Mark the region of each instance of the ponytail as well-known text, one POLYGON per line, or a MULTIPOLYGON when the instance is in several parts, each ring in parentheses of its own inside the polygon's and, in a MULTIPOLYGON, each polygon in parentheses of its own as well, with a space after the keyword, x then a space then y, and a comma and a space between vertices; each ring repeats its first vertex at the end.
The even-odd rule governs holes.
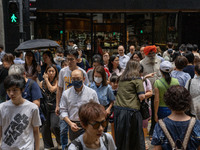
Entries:
POLYGON ((171 77, 169 73, 167 72, 165 72, 161 71, 164 76, 165 80, 168 84, 169 86, 171 82, 171 77))

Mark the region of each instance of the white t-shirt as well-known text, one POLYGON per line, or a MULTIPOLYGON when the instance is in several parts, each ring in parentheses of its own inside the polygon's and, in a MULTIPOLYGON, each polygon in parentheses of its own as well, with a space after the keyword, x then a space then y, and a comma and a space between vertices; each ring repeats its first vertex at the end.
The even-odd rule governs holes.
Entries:
POLYGON ((11 100, 5 102, 0 104, 0 125, 2 128, 2 136, 1 149, 4 150, 34 150, 34 140, 33 127, 39 127, 41 124, 38 107, 37 105, 27 100, 25 100, 23 104, 19 105, 18 106, 13 104, 11 100))
MULTIPOLYGON (((112 137, 109 133, 105 133, 107 137, 108 143, 108 149, 106 148, 103 142, 103 140, 101 136, 100 139, 100 148, 96 149, 87 148, 84 143, 83 140, 83 134, 78 137, 78 140, 81 142, 83 150, 115 150, 117 149, 115 145, 114 141, 112 137)), ((70 144, 69 148, 67 149, 70 150, 79 150, 74 144, 70 144)))
MULTIPOLYGON (((70 87, 72 86, 68 86, 71 82, 72 84, 71 78, 72 80, 71 73, 72 71, 70 70, 68 66, 66 67, 61 69, 59 73, 59 75, 58 86, 63 88, 63 91, 69 88, 70 87)), ((87 75, 85 71, 86 70, 81 69, 83 68, 78 67, 78 69, 79 69, 83 72, 85 79, 85 80, 84 84, 87 85, 89 84, 88 76, 87 75)))

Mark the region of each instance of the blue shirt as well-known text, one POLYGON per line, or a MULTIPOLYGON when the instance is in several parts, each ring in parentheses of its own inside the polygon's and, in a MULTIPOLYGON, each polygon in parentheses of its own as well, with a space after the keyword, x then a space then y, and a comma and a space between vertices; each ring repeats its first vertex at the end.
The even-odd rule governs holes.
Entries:
POLYGON ((15 64, 24 64, 25 62, 25 61, 19 58, 15 58, 14 61, 15 64))
POLYGON ((182 71, 179 71, 175 70, 171 72, 171 77, 178 79, 179 83, 181 86, 185 86, 188 80, 191 79, 190 75, 189 74, 182 71))
POLYGON ((40 88, 38 84, 34 81, 31 88, 29 88, 29 84, 31 80, 32 79, 28 79, 28 80, 25 86, 24 93, 23 91, 22 96, 23 98, 28 100, 32 102, 35 100, 42 98, 42 96, 40 88))
POLYGON ((122 56, 118 55, 119 57, 119 64, 121 68, 125 69, 126 67, 127 62, 129 61, 130 57, 126 55, 122 56))
MULTIPOLYGON (((167 117, 163 119, 164 123, 165 123, 168 130, 174 141, 178 140, 179 138, 182 142, 183 140, 188 127, 190 120, 186 121, 173 121, 167 117)), ((169 142, 159 124, 157 123, 154 129, 154 131, 152 140, 151 144, 154 145, 161 145, 163 150, 170 150, 172 149, 169 142)), ((197 119, 195 124, 189 140, 187 150, 192 150, 197 149, 200 145, 200 121, 198 120, 197 119)))
POLYGON ((115 100, 115 97, 113 93, 112 89, 110 85, 104 86, 102 86, 102 83, 98 88, 95 83, 96 82, 92 82, 90 86, 90 88, 94 89, 96 91, 99 101, 101 105, 106 106, 110 104, 110 102, 115 100))

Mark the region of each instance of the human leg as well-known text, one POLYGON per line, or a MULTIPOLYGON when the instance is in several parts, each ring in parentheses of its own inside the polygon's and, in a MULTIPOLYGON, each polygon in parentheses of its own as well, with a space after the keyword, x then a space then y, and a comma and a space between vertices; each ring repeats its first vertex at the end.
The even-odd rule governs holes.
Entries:
POLYGON ((68 125, 64 120, 60 120, 60 140, 62 148, 62 150, 64 150, 68 143, 68 125))
POLYGON ((54 135, 55 135, 57 143, 60 145, 61 144, 60 139, 60 118, 53 112, 52 114, 51 112, 50 119, 51 123, 50 128, 54 135))

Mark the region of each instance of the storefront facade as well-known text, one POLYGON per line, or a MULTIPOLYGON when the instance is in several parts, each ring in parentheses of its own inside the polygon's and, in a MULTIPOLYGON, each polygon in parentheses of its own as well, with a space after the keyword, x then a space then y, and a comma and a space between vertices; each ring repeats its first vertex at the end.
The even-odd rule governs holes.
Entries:
POLYGON ((35 38, 49 38, 57 41, 65 48, 67 44, 67 40, 71 38, 75 39, 79 47, 84 50, 89 52, 96 53, 101 49, 104 51, 108 51, 111 53, 115 52, 120 44, 124 45, 126 49, 133 44, 137 46, 144 44, 154 44, 159 45, 164 49, 167 41, 173 41, 177 46, 183 43, 195 43, 200 44, 198 38, 198 32, 200 35, 200 15, 199 11, 200 6, 200 2, 196 0, 190 1, 191 3, 187 1, 181 3, 177 0, 174 0, 172 4, 168 1, 162 1, 162 4, 156 0, 146 2, 137 0, 133 1, 129 0, 121 1, 104 1, 106 0, 98 1, 83 0, 81 1, 77 0, 69 1, 59 0, 59 3, 56 3, 52 0, 40 0, 38 3, 37 21, 35 22, 34 33, 35 38))

